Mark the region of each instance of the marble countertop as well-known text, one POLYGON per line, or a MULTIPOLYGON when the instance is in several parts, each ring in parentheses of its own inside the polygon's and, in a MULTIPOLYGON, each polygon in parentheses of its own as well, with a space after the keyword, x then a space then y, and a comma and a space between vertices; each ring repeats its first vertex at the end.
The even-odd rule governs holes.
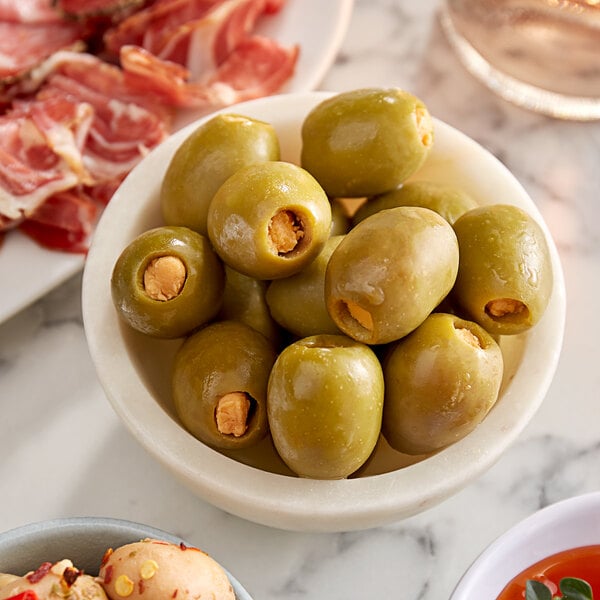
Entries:
POLYGON ((353 17, 339 56, 320 87, 337 91, 365 86, 398 85, 422 97, 434 115, 470 135, 497 156, 516 175, 538 205, 556 241, 566 276, 568 307, 564 348, 554 381, 536 417, 507 452, 485 475, 439 506, 404 521, 366 531, 332 534, 302 534, 271 529, 231 516, 199 500, 154 462, 128 433, 104 398, 87 350, 81 315, 79 274, 0 326, 0 531, 38 520, 65 516, 100 515, 134 520, 167 530, 203 548, 235 574, 256 600, 409 598, 423 600, 446 600, 464 571, 489 542, 519 520, 548 503, 600 488, 599 354, 600 324, 597 314, 600 280, 600 123, 573 123, 557 121, 521 110, 492 95, 463 69, 450 49, 436 21, 436 1, 356 0, 353 17))

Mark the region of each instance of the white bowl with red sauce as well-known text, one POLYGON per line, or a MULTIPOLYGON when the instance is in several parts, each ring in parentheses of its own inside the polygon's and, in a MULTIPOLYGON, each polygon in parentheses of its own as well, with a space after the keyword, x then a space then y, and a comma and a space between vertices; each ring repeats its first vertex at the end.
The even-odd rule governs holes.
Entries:
MULTIPOLYGON (((159 146, 130 174, 111 201, 99 222, 86 263, 83 284, 83 316, 90 353, 108 400, 133 435, 152 456, 199 497, 230 513, 264 525, 298 531, 346 531, 364 529, 394 522, 423 511, 443 501, 487 470, 516 438, 538 410, 552 380, 560 354, 565 322, 565 290, 562 270, 555 245, 539 211, 523 187, 500 161, 465 134, 434 118, 435 141, 430 156, 418 174, 420 178, 459 186, 483 203, 496 199, 522 207, 541 224, 548 242, 554 278, 552 294, 544 316, 529 332, 515 336, 504 336, 501 346, 506 364, 499 400, 483 422, 465 438, 441 451, 425 456, 410 456, 394 451, 382 438, 369 462, 350 478, 338 480, 305 479, 294 476, 276 454, 268 438, 253 448, 226 455, 198 441, 184 428, 175 411, 171 396, 170 375, 174 355, 182 340, 156 340, 138 333, 122 323, 111 300, 111 275, 117 258, 130 241, 144 231, 162 224, 159 199, 160 187, 169 161, 180 144, 202 121, 189 125, 159 146)), ((279 136, 282 160, 299 163, 301 143, 300 128, 309 111, 332 94, 326 91, 273 96, 241 104, 224 110, 270 122, 279 136)))
POLYGON ((600 592, 600 492, 592 492, 552 504, 538 511, 521 521, 498 538, 477 558, 462 578, 449 600, 497 599, 508 600, 525 598, 521 595, 500 596, 507 585, 513 581, 523 582, 533 578, 532 566, 541 563, 535 572, 540 573, 553 564, 554 575, 545 584, 555 593, 551 586, 563 577, 580 577, 592 584, 596 597, 600 592), (591 576, 586 565, 592 555, 595 567, 591 576), (572 568, 576 562, 583 571, 574 572, 572 568))

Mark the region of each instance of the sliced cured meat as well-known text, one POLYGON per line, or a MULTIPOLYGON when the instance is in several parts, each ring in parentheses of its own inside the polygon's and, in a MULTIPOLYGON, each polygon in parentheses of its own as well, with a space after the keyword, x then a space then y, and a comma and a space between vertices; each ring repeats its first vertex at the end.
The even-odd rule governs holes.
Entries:
POLYGON ((106 206, 122 182, 126 175, 122 175, 110 180, 91 186, 85 186, 84 189, 87 196, 101 206, 106 206))
POLYGON ((8 223, 31 215, 52 194, 77 186, 82 178, 81 159, 77 160, 77 146, 83 137, 83 133, 90 125, 90 107, 85 107, 77 102, 53 99, 45 104, 28 103, 20 105, 11 113, 0 117, 0 213, 8 223))
POLYGON ((118 57, 121 47, 127 45, 135 45, 140 46, 154 53, 158 52, 155 40, 161 37, 163 32, 169 31, 185 22, 200 19, 224 0, 157 0, 153 4, 135 13, 123 21, 116 27, 108 30, 104 35, 106 51, 112 53, 114 57, 118 57))
POLYGON ((60 76, 73 81, 74 85, 70 92, 77 98, 77 84, 106 98, 115 98, 128 102, 134 103, 157 115, 167 123, 172 118, 173 108, 166 105, 162 99, 156 98, 146 90, 132 85, 124 75, 122 69, 114 65, 109 64, 90 54, 65 51, 61 51, 56 53, 32 73, 30 87, 37 90, 43 86, 47 87, 60 76))
POLYGON ((210 102, 204 90, 195 95, 190 91, 188 83, 189 77, 189 71, 181 65, 168 61, 161 60, 140 46, 122 46, 120 55, 121 65, 131 88, 144 90, 160 98, 169 105, 180 107, 187 106, 209 106, 210 102))
POLYGON ((275 14, 281 10, 286 1, 287 0, 266 0, 265 13, 268 14, 275 14))
POLYGON ((58 11, 70 17, 85 18, 103 16, 117 16, 129 14, 145 4, 145 0, 53 0, 54 5, 58 11))
POLYGON ((59 12, 54 9, 52 0, 0 0, 0 21, 4 21, 20 23, 49 23, 61 20, 61 16, 59 12))
POLYGON ((19 229, 38 243, 46 248, 79 253, 87 251, 89 239, 99 213, 99 206, 79 188, 75 189, 58 193, 51 196, 26 220, 19 225, 19 229))
POLYGON ((85 169, 82 158, 82 153, 94 116, 93 107, 89 104, 57 95, 48 94, 31 100, 15 102, 8 117, 22 116, 26 118, 30 118, 32 122, 44 136, 50 148, 65 161, 71 170, 78 175, 82 182, 91 181, 85 169))
POLYGON ((284 83, 293 75, 300 50, 298 46, 284 47, 271 39, 260 36, 252 36, 241 42, 218 69, 204 84, 211 89, 213 97, 219 97, 222 104, 244 101, 272 94, 280 90, 284 83))
POLYGON ((155 146, 168 135, 168 124, 162 112, 157 114, 133 100, 142 97, 140 90, 130 90, 121 69, 103 62, 95 57, 73 53, 53 62, 53 68, 46 71, 42 87, 34 100, 15 102, 12 111, 0 118, 0 212, 9 223, 31 215, 51 195, 81 184, 91 186, 102 184, 104 196, 155 146))
POLYGON ((161 60, 152 54, 136 46, 123 47, 121 54, 121 62, 127 77, 131 78, 132 84, 152 91, 175 105, 188 108, 211 109, 275 93, 293 75, 300 50, 297 46, 289 48, 281 46, 272 40, 258 36, 252 36, 241 42, 223 63, 201 82, 190 81, 188 71, 177 64, 161 60))
POLYGON ((179 0, 162 0, 122 22, 119 27, 105 34, 105 41, 109 50, 116 54, 126 45, 138 45, 163 60, 173 62, 187 67, 190 81, 196 81, 213 71, 223 62, 242 40, 252 32, 260 15, 264 13, 267 7, 267 0, 194 0, 186 2, 179 0))
POLYGON ((179 26, 163 31, 156 41, 154 48, 147 48, 163 60, 169 60, 184 65, 189 71, 191 80, 196 81, 218 68, 244 39, 253 31, 257 20, 265 8, 265 0, 226 0, 217 5, 201 18, 185 22, 179 26))
POLYGON ((48 23, 24 23, 0 22, 0 81, 9 81, 22 76, 58 50, 73 47, 84 37, 82 28, 76 24, 64 22, 48 23))
POLYGON ((119 90, 125 87, 119 76, 120 87, 107 88, 106 83, 101 81, 102 76, 110 72, 103 66, 93 74, 89 73, 90 78, 75 78, 73 72, 52 74, 40 94, 43 98, 49 94, 73 98, 92 106, 94 113, 83 151, 84 164, 94 183, 99 183, 117 178, 129 172, 148 152, 168 135, 168 127, 163 118, 135 102, 128 99, 126 91, 119 95, 119 90))

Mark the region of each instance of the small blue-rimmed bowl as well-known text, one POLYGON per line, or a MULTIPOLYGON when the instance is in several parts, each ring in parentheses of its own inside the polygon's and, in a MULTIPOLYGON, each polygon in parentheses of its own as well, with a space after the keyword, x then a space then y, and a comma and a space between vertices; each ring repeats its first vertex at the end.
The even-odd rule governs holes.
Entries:
MULTIPOLYGON (((99 517, 74 517, 38 522, 15 528, 0 534, 0 572, 22 575, 31 570, 35 570, 43 562, 55 562, 68 557, 79 568, 90 574, 97 574, 104 553, 107 548, 114 548, 146 538, 154 538, 179 544, 186 541, 164 531, 138 523, 119 519, 99 517)), ((235 578, 225 569, 234 590, 237 600, 253 600, 249 594, 235 578)))

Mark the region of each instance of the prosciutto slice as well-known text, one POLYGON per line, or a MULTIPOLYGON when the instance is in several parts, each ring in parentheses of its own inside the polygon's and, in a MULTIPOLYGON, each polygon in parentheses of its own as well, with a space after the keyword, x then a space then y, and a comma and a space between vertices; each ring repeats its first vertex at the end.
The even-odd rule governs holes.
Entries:
POLYGON ((273 11, 273 5, 268 4, 267 0, 159 0, 157 3, 125 20, 115 29, 105 34, 105 42, 108 50, 119 56, 123 46, 139 46, 151 53, 161 60, 174 62, 188 69, 190 81, 201 80, 206 74, 214 71, 254 29, 258 18, 269 9, 273 11))
POLYGON ((53 61, 53 68, 46 69, 44 82, 33 100, 15 102, 12 111, 0 118, 0 212, 4 217, 4 228, 17 224, 24 218, 30 218, 44 201, 58 192, 86 185, 94 197, 105 197, 148 152, 168 135, 169 129, 165 111, 152 112, 149 107, 154 105, 145 98, 145 106, 135 101, 141 97, 139 90, 130 91, 121 70, 90 55, 74 53, 53 61))
POLYGON ((23 232, 43 246, 49 248, 76 253, 86 253, 93 228, 99 214, 99 205, 81 189, 74 188, 50 196, 29 218, 21 223, 19 227, 23 232))
POLYGON ((145 3, 145 0, 53 0, 53 4, 59 12, 71 17, 83 19, 109 16, 114 19, 120 19, 134 11, 145 3))
POLYGON ((135 45, 140 46, 156 55, 160 50, 161 40, 168 36, 170 31, 185 23, 203 18, 209 11, 226 0, 157 0, 146 8, 138 11, 123 21, 116 27, 108 30, 104 35, 104 40, 106 51, 118 57, 121 47, 127 45, 135 45))
POLYGON ((16 23, 5 21, 0 21, 0 82, 10 81, 22 76, 58 50, 75 47, 82 38, 82 30, 80 25, 66 22, 46 23, 16 23))
POLYGON ((50 23, 60 21, 62 18, 59 12, 55 9, 51 0, 0 0, 0 21, 5 21, 17 23, 50 23))
POLYGON ((177 106, 209 109, 224 106, 274 93, 290 78, 294 71, 299 51, 298 47, 284 48, 272 40, 258 36, 252 36, 241 42, 222 64, 202 81, 190 81, 189 71, 177 64, 161 60, 154 55, 137 46, 128 46, 121 49, 121 63, 132 84, 152 91, 177 106))
POLYGON ((92 183, 97 184, 122 178, 154 147, 168 135, 170 113, 158 109, 158 105, 147 100, 142 94, 142 90, 129 86, 121 70, 88 55, 81 57, 76 55, 67 60, 61 61, 50 75, 38 97, 44 98, 53 97, 74 98, 93 107, 93 117, 82 152, 83 161, 92 183))
POLYGON ((16 223, 29 216, 50 196, 57 192, 73 187, 81 182, 85 173, 80 156, 82 141, 91 125, 92 109, 89 105, 64 99, 50 99, 21 104, 12 112, 0 117, 0 214, 4 216, 5 224, 16 223))

